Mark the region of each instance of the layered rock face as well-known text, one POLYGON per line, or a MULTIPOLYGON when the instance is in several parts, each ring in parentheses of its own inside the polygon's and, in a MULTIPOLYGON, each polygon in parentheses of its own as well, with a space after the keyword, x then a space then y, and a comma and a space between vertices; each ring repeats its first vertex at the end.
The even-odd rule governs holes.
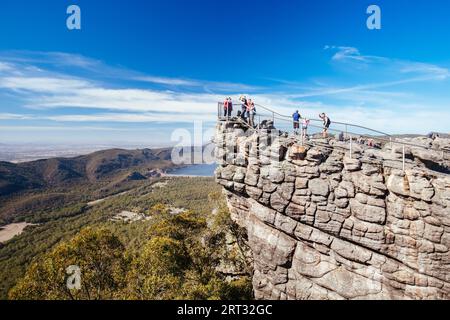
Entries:
MULTIPOLYGON (((403 146, 396 144, 387 144, 380 150, 353 144, 351 158, 348 141, 340 142, 333 139, 313 139, 301 146, 295 138, 282 136, 274 129, 246 130, 237 122, 218 122, 215 139, 218 167, 215 178, 223 187, 233 219, 246 229, 254 261, 253 285, 256 299, 448 299, 450 295, 450 180, 447 161, 443 160, 441 153, 413 147, 406 147, 405 171, 403 169, 402 154, 403 146)), ((415 143, 447 145, 449 141, 424 139, 415 143)))

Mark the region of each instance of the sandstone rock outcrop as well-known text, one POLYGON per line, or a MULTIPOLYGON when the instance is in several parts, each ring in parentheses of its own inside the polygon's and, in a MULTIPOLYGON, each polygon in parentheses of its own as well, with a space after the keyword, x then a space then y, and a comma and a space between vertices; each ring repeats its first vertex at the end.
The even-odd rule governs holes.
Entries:
MULTIPOLYGON (((348 143, 329 139, 314 139, 299 148, 296 139, 280 134, 274 129, 247 130, 237 122, 218 122, 215 139, 217 162, 216 179, 223 187, 233 219, 246 229, 254 260, 253 285, 256 299, 448 299, 450 295, 450 186, 449 162, 437 153, 414 147, 408 147, 405 167, 403 171, 401 148, 394 144, 387 144, 378 150, 354 144, 352 156, 348 150, 348 143)), ((420 142, 431 146, 432 140, 423 138, 420 142)), ((442 145, 449 145, 449 141, 438 141, 442 145)))

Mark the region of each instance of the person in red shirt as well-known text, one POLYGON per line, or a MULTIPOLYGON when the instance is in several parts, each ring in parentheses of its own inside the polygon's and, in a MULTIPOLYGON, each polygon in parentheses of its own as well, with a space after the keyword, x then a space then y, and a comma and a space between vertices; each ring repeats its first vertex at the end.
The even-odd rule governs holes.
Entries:
POLYGON ((224 118, 225 116, 228 120, 230 118, 232 113, 233 107, 233 105, 231 97, 227 97, 229 98, 226 98, 223 104, 224 106, 224 118))
POLYGON ((228 98, 225 98, 224 103, 223 101, 224 113, 224 117, 226 117, 228 112, 228 98))

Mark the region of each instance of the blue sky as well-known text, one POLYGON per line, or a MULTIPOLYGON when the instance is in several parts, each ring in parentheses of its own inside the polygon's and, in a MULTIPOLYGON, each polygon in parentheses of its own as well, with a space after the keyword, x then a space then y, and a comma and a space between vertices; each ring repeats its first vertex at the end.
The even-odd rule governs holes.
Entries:
POLYGON ((168 145, 174 130, 181 128, 192 129, 194 121, 202 121, 205 129, 213 127, 217 100, 229 95, 236 97, 244 92, 256 101, 290 115, 295 108, 310 118, 325 110, 333 120, 357 123, 391 133, 426 133, 431 130, 450 132, 450 37, 449 2, 437 0, 422 1, 386 0, 249 1, 175 0, 146 1, 80 0, 43 0, 39 1, 3 0, 0 5, 0 143, 59 143, 168 145), (79 5, 82 13, 82 31, 69 31, 66 27, 66 8, 73 3, 79 5), (371 31, 366 28, 366 9, 371 4, 378 4, 382 11, 382 30, 371 31))

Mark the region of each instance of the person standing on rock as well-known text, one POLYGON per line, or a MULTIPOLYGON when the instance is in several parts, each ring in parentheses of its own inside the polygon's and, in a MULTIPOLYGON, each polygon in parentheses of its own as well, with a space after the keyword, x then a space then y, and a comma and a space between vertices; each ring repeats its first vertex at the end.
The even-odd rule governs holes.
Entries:
POLYGON ((241 105, 241 118, 245 120, 246 116, 247 106, 247 100, 245 96, 241 95, 239 99, 240 100, 242 104, 241 105))
POLYGON ((228 98, 225 98, 224 102, 223 103, 224 112, 224 116, 226 119, 228 112, 228 105, 229 103, 228 98))
POLYGON ((319 116, 323 121, 323 130, 322 134, 324 138, 327 138, 328 136, 328 130, 331 124, 331 120, 329 118, 325 113, 321 113, 319 116))
POLYGON ((309 119, 303 118, 302 121, 302 138, 304 142, 307 138, 307 134, 308 128, 310 121, 309 119))
POLYGON ((296 110, 294 114, 293 112, 292 119, 293 117, 293 122, 294 134, 298 135, 298 131, 300 122, 301 116, 298 110, 296 110))
POLYGON ((227 104, 226 113, 227 121, 230 118, 233 110, 233 105, 231 96, 230 98, 229 96, 226 100, 226 106, 227 104))
POLYGON ((254 103, 250 98, 247 102, 247 108, 248 122, 249 126, 254 127, 254 119, 256 111, 254 103))

